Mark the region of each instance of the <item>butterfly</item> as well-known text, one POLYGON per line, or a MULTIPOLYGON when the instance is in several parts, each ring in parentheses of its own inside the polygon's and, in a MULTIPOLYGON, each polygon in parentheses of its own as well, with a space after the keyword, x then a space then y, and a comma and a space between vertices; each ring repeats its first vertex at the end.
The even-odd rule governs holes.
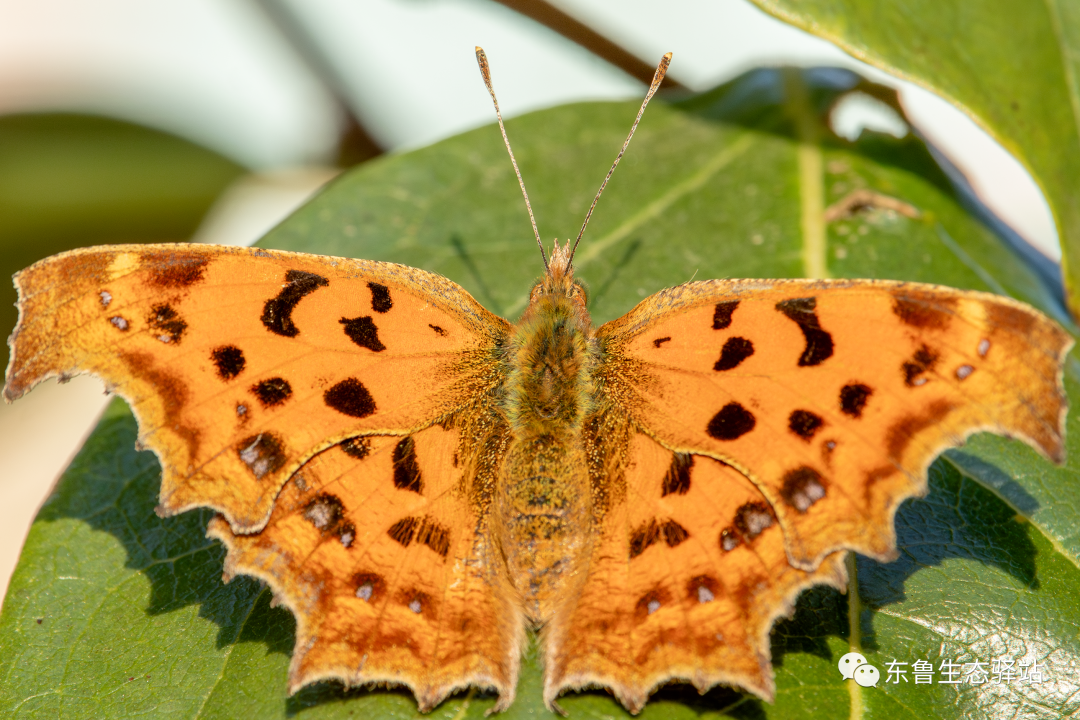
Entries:
MULTIPOLYGON (((555 247, 518 323, 498 318, 447 278, 397 264, 258 249, 184 245, 108 246, 72 251, 42 261, 17 275, 20 314, 4 394, 12 401, 45 378, 89 371, 130 403, 140 423, 139 443, 157 453, 163 469, 159 513, 169 515, 204 506, 218 511, 207 532, 227 546, 225 574, 260 577, 298 620, 289 691, 321 680, 405 684, 426 712, 458 688, 481 687, 498 693, 497 711, 511 706, 527 629, 542 628, 545 702, 553 708, 563 692, 599 684, 636 713, 658 685, 678 678, 703 690, 722 682, 770 699, 775 691, 768 632, 804 589, 819 584, 846 589, 845 553, 852 550, 883 561, 897 557, 893 516, 903 499, 926 493, 926 468, 939 452, 982 430, 1015 436, 1058 463, 1064 459, 1062 362, 1073 341, 1059 326, 1025 304, 985 293, 890 281, 722 280, 691 282, 656 293, 617 320, 593 328, 569 243, 555 247)), ((668 57, 661 64, 637 119, 663 77, 668 57)), ((490 91, 486 58, 477 54, 490 91)))

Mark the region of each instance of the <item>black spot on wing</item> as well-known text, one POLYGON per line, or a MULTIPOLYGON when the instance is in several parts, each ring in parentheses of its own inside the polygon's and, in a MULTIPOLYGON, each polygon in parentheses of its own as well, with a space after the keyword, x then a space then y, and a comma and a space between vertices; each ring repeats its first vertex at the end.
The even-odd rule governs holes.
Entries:
POLYGON ((776 309, 797 324, 804 335, 806 346, 798 361, 799 366, 816 366, 832 356, 834 348, 832 336, 821 328, 816 313, 816 297, 790 299, 777 303, 776 309))
POLYGON ((911 359, 903 363, 902 367, 905 383, 908 387, 920 386, 926 383, 928 379, 923 375, 933 369, 940 357, 938 353, 924 344, 913 354, 911 359))
POLYGON ((869 398, 873 392, 872 388, 864 384, 858 383, 853 383, 844 386, 840 392, 840 404, 842 412, 854 418, 860 418, 869 398))
POLYGON ((344 327, 345 334, 358 346, 377 352, 387 349, 378 337, 378 329, 370 315, 356 318, 348 318, 342 317, 339 321, 344 327))
POLYGON ((666 337, 657 338, 653 340, 653 344, 655 348, 659 348, 665 343, 670 341, 672 337, 668 336, 666 337))
POLYGON ((379 283, 369 282, 368 287, 372 294, 372 310, 378 313, 386 313, 392 308, 393 304, 388 287, 379 283))
POLYGON ((326 405, 350 417, 362 418, 373 414, 376 410, 376 405, 370 393, 360 380, 353 377, 340 381, 324 393, 324 401, 326 405))
POLYGON ((276 406, 280 405, 291 397, 292 391, 290 384, 284 379, 280 377, 275 377, 255 384, 250 389, 257 397, 264 408, 276 406))
POLYGON ((355 437, 344 440, 340 444, 341 449, 349 456, 357 460, 364 459, 370 452, 371 445, 368 437, 355 437))
POLYGON ((754 354, 754 348, 752 342, 746 338, 738 337, 730 337, 725 343, 721 351, 721 355, 714 365, 714 371, 724 371, 732 369, 738 366, 746 359, 754 354))
POLYGON ((706 429, 710 436, 719 440, 734 440, 751 431, 756 426, 756 421, 753 415, 740 404, 736 402, 731 402, 724 406, 709 422, 706 429))
POLYGON ((414 541, 425 545, 444 558, 448 556, 450 545, 450 530, 431 518, 427 516, 423 517, 406 517, 396 522, 388 529, 387 534, 402 546, 407 547, 414 541))
POLYGON ((690 537, 689 532, 682 526, 673 520, 668 519, 661 522, 654 518, 635 529, 631 534, 629 546, 629 555, 631 559, 640 555, 650 546, 662 540, 670 547, 676 547, 690 537))
POLYGON ((422 521, 417 533, 416 541, 426 545, 435 552, 444 558, 448 556, 450 544, 450 531, 444 526, 429 517, 425 517, 422 521))
POLYGON ((320 287, 324 287, 329 284, 326 278, 313 273, 289 269, 286 274, 286 283, 278 295, 265 302, 261 321, 268 330, 284 337, 296 337, 300 332, 292 320, 291 314, 300 300, 320 287))
POLYGON ((242 351, 236 346, 229 345, 216 348, 211 352, 211 358, 216 368, 219 378, 224 381, 231 380, 242 372, 246 365, 246 361, 242 351))
POLYGON ((406 437, 395 445, 392 458, 394 475, 393 481, 396 488, 422 494, 423 488, 422 475, 415 452, 415 443, 411 437, 406 437))
POLYGON ((661 535, 668 546, 674 548, 690 537, 689 532, 682 526, 673 520, 670 519, 661 524, 661 535))
POLYGON ((726 302, 720 302, 715 305, 712 328, 717 330, 721 329, 725 329, 730 326, 732 319, 732 315, 739 304, 739 301, 730 301, 726 302))
POLYGON ((147 318, 147 322, 151 330, 161 342, 175 344, 180 342, 183 335, 187 328, 187 324, 171 305, 162 303, 153 306, 147 318))
POLYGON ((420 523, 420 519, 415 517, 406 517, 396 522, 388 529, 387 534, 394 540, 403 546, 408 547, 412 542, 416 534, 416 530, 420 523))
POLYGON ((817 432, 824 424, 824 420, 819 416, 809 411, 803 410, 794 410, 789 417, 789 430, 803 440, 810 441, 817 432))
POLYGON ((438 325, 430 324, 427 326, 432 329, 435 333, 441 337, 445 337, 449 335, 448 331, 438 325))
POLYGON ((635 529, 631 534, 630 540, 629 553, 630 558, 632 559, 642 554, 648 547, 657 542, 660 538, 660 528, 657 522, 653 519, 635 529))
POLYGON ((662 488, 662 496, 674 494, 685 494, 689 491, 691 483, 690 471, 694 463, 693 455, 684 453, 673 453, 672 461, 663 481, 662 488))

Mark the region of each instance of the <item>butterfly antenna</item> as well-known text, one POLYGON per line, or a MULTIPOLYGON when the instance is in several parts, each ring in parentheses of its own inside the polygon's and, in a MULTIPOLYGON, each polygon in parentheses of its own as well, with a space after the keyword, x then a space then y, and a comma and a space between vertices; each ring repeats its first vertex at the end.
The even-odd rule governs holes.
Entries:
POLYGON ((540 250, 546 271, 548 270, 548 262, 538 230, 526 189, 507 135, 492 83, 489 64, 485 53, 481 47, 475 46, 476 56, 485 84, 493 102, 502 136, 514 168, 526 205, 534 234, 540 250))
POLYGON ((628 136, 600 187, 589 209, 571 252, 568 267, 572 260, 575 252, 600 197, 626 150, 634 134, 647 105, 663 81, 672 58, 672 52, 664 55, 657 67, 650 87, 644 99, 628 136))

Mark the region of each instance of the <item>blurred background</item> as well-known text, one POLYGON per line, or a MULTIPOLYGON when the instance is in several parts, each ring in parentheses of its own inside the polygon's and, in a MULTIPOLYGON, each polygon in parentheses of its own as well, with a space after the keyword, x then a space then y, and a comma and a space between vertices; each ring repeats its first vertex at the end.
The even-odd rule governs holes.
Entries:
MULTIPOLYGON (((844 66, 898 90, 905 111, 917 130, 964 172, 983 201, 1018 233, 1054 260, 1060 252, 1048 205, 1026 171, 967 117, 931 93, 861 63, 830 44, 769 17, 745 0, 490 0, 38 0, 32 3, 0 0, 0 273, 6 276, 43 257, 72 247, 104 243, 186 241, 250 245, 341 170, 370 159, 423 146, 495 120, 472 53, 476 44, 487 50, 504 117, 570 102, 640 98, 661 54, 674 51, 668 93, 704 91, 757 66, 844 66)), ((0 405, 0 599, 36 511, 108 401, 99 382, 80 377, 61 388, 49 381, 14 405, 0 405)), ((853 139, 866 127, 901 136, 913 129, 890 108, 866 96, 849 96, 831 116, 835 131, 853 139)), ((0 282, 0 331, 6 336, 15 324, 14 290, 0 282)))

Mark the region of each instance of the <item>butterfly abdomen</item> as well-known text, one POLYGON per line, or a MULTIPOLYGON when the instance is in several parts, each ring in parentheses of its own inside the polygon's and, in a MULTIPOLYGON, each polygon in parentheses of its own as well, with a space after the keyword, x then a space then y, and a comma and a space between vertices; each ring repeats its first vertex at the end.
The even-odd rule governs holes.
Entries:
POLYGON ((576 296, 563 287, 537 294, 515 331, 507 359, 507 384, 502 407, 511 428, 512 440, 500 472, 495 509, 501 544, 511 581, 524 600, 526 612, 534 622, 542 622, 551 615, 554 598, 566 595, 567 582, 587 549, 591 511, 588 473, 581 436, 584 418, 592 408, 592 373, 595 352, 587 317, 582 317, 576 296))

